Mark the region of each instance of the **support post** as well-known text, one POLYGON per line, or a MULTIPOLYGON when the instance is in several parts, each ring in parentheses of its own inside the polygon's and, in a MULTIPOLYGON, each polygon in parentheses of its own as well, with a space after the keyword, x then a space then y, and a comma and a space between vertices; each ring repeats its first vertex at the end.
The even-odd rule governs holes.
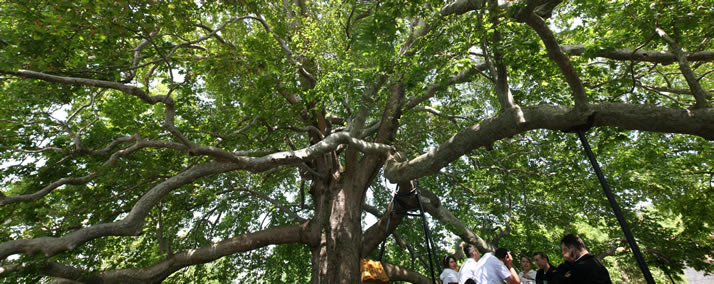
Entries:
POLYGON ((648 284, 653 284, 655 283, 650 271, 632 234, 626 222, 619 206, 616 201, 614 196, 609 187, 585 136, 585 130, 581 128, 576 130, 577 134, 590 161, 601 185, 605 193, 622 230, 633 252, 635 258, 648 284))

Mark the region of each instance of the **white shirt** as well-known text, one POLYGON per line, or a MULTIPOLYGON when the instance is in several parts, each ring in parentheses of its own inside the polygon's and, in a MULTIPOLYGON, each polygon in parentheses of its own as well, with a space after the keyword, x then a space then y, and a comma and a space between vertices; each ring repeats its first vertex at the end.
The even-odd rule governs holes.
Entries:
POLYGON ((449 268, 445 268, 443 272, 441 273, 440 278, 442 281, 442 283, 447 284, 451 282, 458 282, 458 278, 459 276, 458 272, 453 270, 449 268))
POLYGON ((459 270, 458 275, 458 283, 461 284, 465 283, 466 280, 474 278, 477 267, 477 262, 472 258, 467 258, 464 262, 459 270))
POLYGON ((518 275, 521 281, 521 283, 526 284, 531 284, 535 283, 536 273, 537 272, 532 269, 526 274, 534 280, 526 279, 524 276, 524 272, 520 272, 518 275))
POLYGON ((473 261, 473 259, 467 259, 467 260, 462 267, 459 273, 459 283, 462 284, 469 279, 473 279, 478 284, 502 284, 505 279, 511 276, 510 270, 497 258, 490 253, 487 253, 482 256, 478 262, 473 261))

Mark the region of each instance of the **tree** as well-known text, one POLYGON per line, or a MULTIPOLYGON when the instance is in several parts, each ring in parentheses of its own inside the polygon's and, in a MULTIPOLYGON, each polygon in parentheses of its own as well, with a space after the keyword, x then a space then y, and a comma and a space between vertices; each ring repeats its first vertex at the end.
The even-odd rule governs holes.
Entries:
POLYGON ((572 136, 560 132, 583 124, 597 128, 591 136, 651 265, 676 277, 685 264, 710 271, 706 258, 712 256, 712 191, 714 116, 711 104, 714 16, 707 1, 581 1, 573 4, 547 0, 501 1, 463 0, 445 4, 440 1, 192 1, 97 1, 4 1, 1 7, 0 55, 2 163, 0 275, 21 281, 36 281, 43 277, 88 282, 226 281, 238 278, 292 282, 353 283, 359 281, 359 258, 372 256, 386 235, 394 235, 398 248, 390 248, 385 266, 391 280, 426 282, 425 269, 408 266, 407 253, 426 264, 414 221, 383 213, 391 209, 388 181, 398 185, 401 193, 419 187, 442 248, 452 235, 488 251, 499 245, 521 248, 525 254, 544 247, 554 256, 557 237, 564 232, 586 232, 593 249, 621 266, 621 279, 636 275, 621 236, 572 136), (366 210, 379 218, 371 227, 362 226, 366 210))

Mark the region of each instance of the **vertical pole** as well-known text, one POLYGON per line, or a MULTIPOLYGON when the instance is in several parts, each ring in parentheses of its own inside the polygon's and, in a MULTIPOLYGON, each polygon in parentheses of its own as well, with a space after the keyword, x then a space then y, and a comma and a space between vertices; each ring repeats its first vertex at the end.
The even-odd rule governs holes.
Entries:
POLYGON ((632 250, 636 260, 648 284, 653 284, 655 283, 647 265, 645 262, 640 250, 623 216, 619 206, 616 201, 608 185, 596 159, 586 139, 583 129, 578 129, 577 132, 578 136, 589 159, 595 171, 599 181, 605 193, 622 230, 632 250))
POLYGON ((435 275, 434 273, 433 262, 436 256, 436 252, 432 257, 432 249, 435 247, 431 241, 431 237, 423 207, 419 197, 418 188, 415 188, 415 196, 419 205, 420 213, 425 234, 426 241, 429 260, 430 270, 432 280, 434 284, 436 284, 435 275))

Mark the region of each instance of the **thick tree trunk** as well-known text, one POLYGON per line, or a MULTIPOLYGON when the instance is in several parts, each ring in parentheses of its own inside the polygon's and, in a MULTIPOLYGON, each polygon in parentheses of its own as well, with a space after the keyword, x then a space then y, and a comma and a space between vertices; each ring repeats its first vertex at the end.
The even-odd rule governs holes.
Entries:
POLYGON ((320 243, 312 248, 312 283, 360 283, 360 271, 359 267, 362 242, 361 221, 361 206, 363 195, 361 188, 348 181, 337 186, 330 190, 329 207, 321 208, 330 214, 317 214, 323 216, 320 229, 320 243))

